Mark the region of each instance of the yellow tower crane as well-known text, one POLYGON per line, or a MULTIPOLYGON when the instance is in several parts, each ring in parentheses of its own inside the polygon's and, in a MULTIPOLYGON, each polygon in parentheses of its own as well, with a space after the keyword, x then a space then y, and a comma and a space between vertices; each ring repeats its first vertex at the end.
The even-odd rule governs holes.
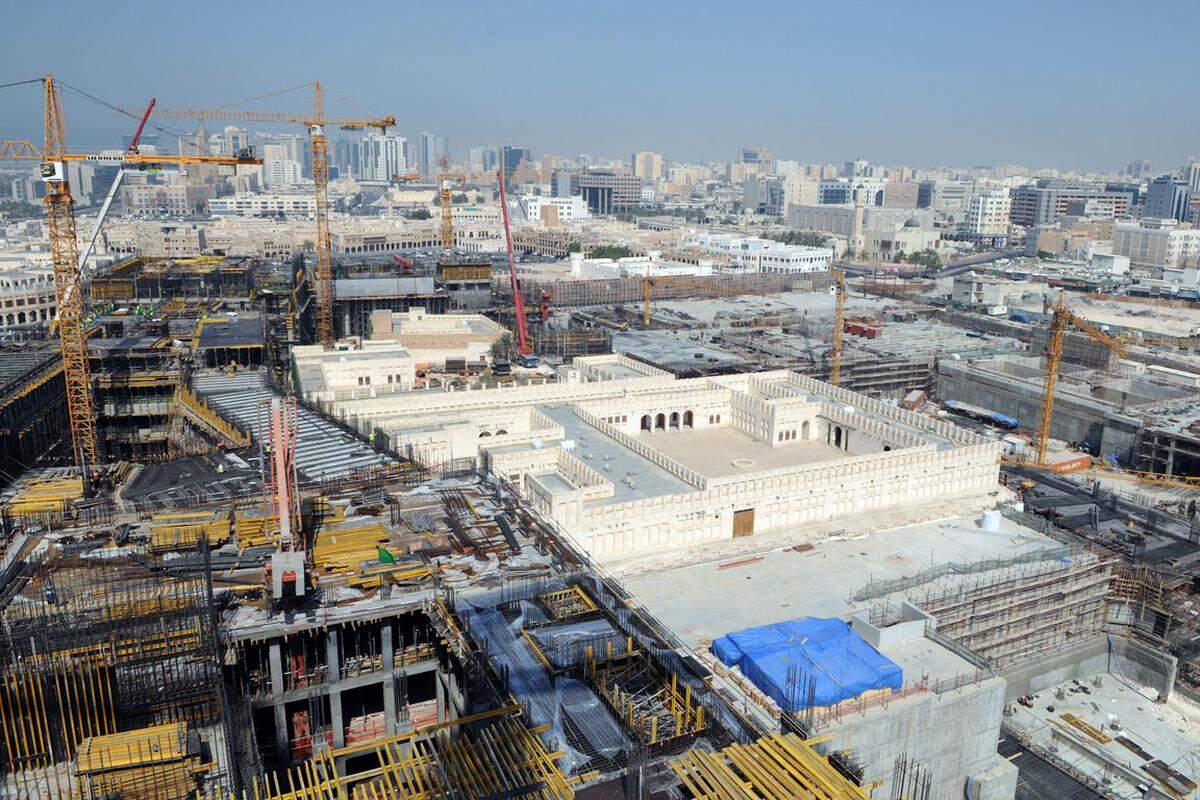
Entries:
POLYGON ((834 322, 831 353, 830 383, 835 386, 840 385, 840 381, 846 294, 845 267, 835 261, 830 264, 834 279, 836 295, 834 322))
POLYGON ((452 218, 452 191, 449 173, 448 155, 442 154, 440 161, 441 173, 439 177, 439 198, 441 218, 440 223, 440 236, 443 249, 450 252, 454 246, 454 236, 452 218))
MULTIPOLYGON (((325 133, 326 126, 335 125, 344 130, 360 130, 366 128, 376 128, 382 131, 395 126, 395 118, 391 116, 379 119, 327 119, 325 115, 323 86, 318 80, 311 84, 313 91, 313 112, 309 114, 243 111, 224 109, 180 109, 158 108, 155 113, 160 117, 196 119, 201 122, 208 119, 296 124, 303 125, 309 133, 312 158, 315 202, 317 269, 317 338, 327 349, 333 345, 333 283, 331 247, 328 214, 328 146, 325 133)), ((258 98, 279 94, 303 87, 293 87, 258 98)))
POLYGON ((227 165, 260 164, 261 160, 246 156, 221 157, 160 155, 123 151, 95 154, 68 153, 67 149, 65 119, 56 81, 51 75, 42 78, 44 99, 44 145, 40 149, 28 141, 0 141, 0 158, 29 159, 40 161, 40 175, 46 186, 44 201, 55 285, 58 330, 62 355, 68 414, 75 463, 84 469, 97 466, 98 453, 92 390, 86 344, 84 282, 81 269, 73 202, 67 175, 67 162, 115 163, 129 166, 207 164, 227 165))
POLYGON ((1128 355, 1124 343, 1077 316, 1066 305, 1064 292, 1060 290, 1052 317, 1044 370, 1044 386, 1039 427, 1036 437, 1036 464, 1044 467, 1055 399, 1055 390, 1065 334, 1068 324, 1073 325, 1093 340, 1108 347, 1122 357, 1128 355))

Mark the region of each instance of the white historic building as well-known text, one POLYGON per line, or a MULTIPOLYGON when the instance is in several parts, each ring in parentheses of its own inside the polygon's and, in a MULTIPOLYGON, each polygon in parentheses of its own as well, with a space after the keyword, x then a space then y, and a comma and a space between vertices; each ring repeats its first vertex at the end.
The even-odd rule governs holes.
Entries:
POLYGON ((684 380, 620 355, 582 357, 561 369, 556 383, 470 391, 402 393, 326 401, 329 411, 386 433, 396 449, 431 463, 474 457, 494 474, 508 480, 548 517, 595 555, 602 558, 723 540, 893 508, 914 509, 952 499, 978 498, 980 508, 997 483, 999 445, 965 430, 791 372, 781 371, 684 380))

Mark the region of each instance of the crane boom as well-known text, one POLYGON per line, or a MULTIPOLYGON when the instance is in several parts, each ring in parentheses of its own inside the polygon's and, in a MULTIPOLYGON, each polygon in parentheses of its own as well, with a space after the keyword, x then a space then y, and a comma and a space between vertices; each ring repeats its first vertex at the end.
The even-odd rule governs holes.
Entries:
POLYGON ((507 257, 514 303, 518 340, 517 352, 519 356, 528 356, 532 354, 533 350, 528 341, 527 322, 525 316, 525 306, 516 272, 506 195, 504 166, 501 162, 501 167, 497 172, 500 200, 505 237, 507 257))
MULTIPOLYGON (((126 170, 123 163, 114 176, 113 181, 98 214, 90 235, 81 253, 79 264, 80 271, 85 273, 86 263, 93 249, 116 194, 122 183, 126 170)), ((128 154, 138 154, 138 147, 142 133, 156 103, 156 99, 152 98, 141 118, 128 147, 128 154)))
POLYGON ((331 243, 328 212, 328 143, 325 132, 326 126, 333 125, 346 130, 373 128, 385 130, 396 125, 395 116, 389 116, 379 119, 327 119, 325 115, 322 84, 318 81, 313 83, 314 105, 312 114, 296 114, 281 112, 242 111, 223 109, 186 109, 176 108, 158 109, 157 114, 162 117, 195 119, 202 122, 211 119, 251 122, 298 124, 304 125, 309 134, 312 158, 312 169, 314 185, 316 233, 317 339, 328 349, 334 345, 333 318, 333 302, 334 294, 331 243))
POLYGON ((125 151, 97 154, 67 153, 64 117, 55 79, 48 75, 42 79, 44 106, 44 145, 40 148, 25 140, 0 142, 0 158, 34 159, 40 161, 40 174, 47 187, 44 202, 54 275, 57 318, 74 463, 85 469, 96 467, 99 459, 84 317, 84 287, 74 210, 66 168, 69 162, 94 161, 126 165, 215 163, 236 165, 262 162, 249 156, 224 157, 170 156, 125 151))
POLYGON ((1124 344, 1076 315, 1066 306, 1064 292, 1060 290, 1052 317, 1044 373, 1044 384, 1040 414, 1039 427, 1036 438, 1036 465, 1044 466, 1055 400, 1055 391, 1062 354, 1064 337, 1068 324, 1072 324, 1093 340, 1108 347, 1122 357, 1128 354, 1124 344))

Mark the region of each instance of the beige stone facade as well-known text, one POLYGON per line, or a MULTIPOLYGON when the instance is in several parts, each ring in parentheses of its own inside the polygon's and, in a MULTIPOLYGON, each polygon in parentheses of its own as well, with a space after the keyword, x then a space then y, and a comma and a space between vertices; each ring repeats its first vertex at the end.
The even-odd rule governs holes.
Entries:
POLYGON ((689 546, 891 509, 907 509, 958 498, 983 498, 998 482, 998 445, 959 428, 787 371, 680 380, 621 355, 580 358, 560 371, 559 383, 459 392, 396 393, 329 404, 333 413, 351 415, 386 432, 396 448, 431 462, 477 456, 488 470, 510 481, 566 533, 599 558, 689 546))

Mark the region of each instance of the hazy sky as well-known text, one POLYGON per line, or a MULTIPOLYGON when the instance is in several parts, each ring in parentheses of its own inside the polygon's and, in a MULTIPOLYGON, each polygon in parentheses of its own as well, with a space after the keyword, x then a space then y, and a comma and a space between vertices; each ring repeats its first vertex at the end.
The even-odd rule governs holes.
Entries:
MULTIPOLYGON (((207 107, 318 79, 336 92, 380 114, 395 114, 403 136, 425 129, 447 136, 455 156, 480 143, 514 143, 545 152, 628 157, 633 150, 655 150, 675 160, 730 159, 739 144, 769 146, 778 157, 832 163, 854 158, 913 166, 1000 164, 1106 169, 1143 157, 1160 166, 1175 166, 1200 149, 1200 48, 1196 48, 1200 0, 1161 0, 1155 3, 1031 0, 721 2, 520 2, 357 2, 145 2, 7 0, 0 44, 0 84, 50 73, 116 105, 142 105, 154 95, 162 106, 207 107)), ((76 96, 67 96, 68 140, 78 146, 113 146, 134 124, 76 96)), ((34 87, 0 88, 0 138, 40 138, 41 111, 34 87)), ((246 106, 266 110, 305 110, 306 94, 246 106)), ((347 113, 351 107, 331 101, 332 112, 347 113)), ((163 124, 183 129, 183 120, 162 120, 163 124)))

